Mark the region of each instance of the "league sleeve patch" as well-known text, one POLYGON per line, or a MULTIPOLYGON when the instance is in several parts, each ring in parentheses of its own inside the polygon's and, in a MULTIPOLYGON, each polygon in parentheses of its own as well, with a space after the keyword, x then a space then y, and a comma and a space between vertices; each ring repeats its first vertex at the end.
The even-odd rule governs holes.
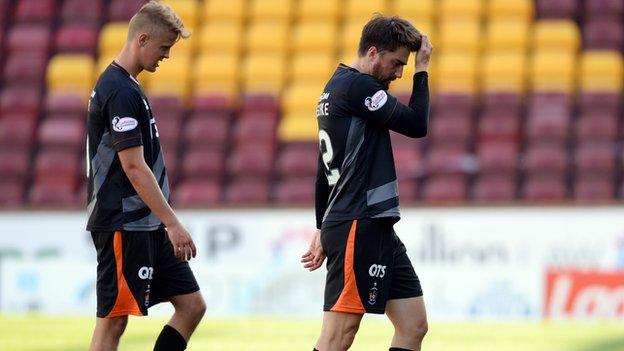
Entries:
POLYGON ((387 101, 388 97, 386 92, 383 90, 379 90, 371 97, 367 97, 364 102, 365 106, 371 111, 375 111, 379 109, 384 106, 384 105, 387 101))
POLYGON ((135 129, 138 125, 138 121, 135 119, 131 117, 119 117, 117 116, 113 118, 112 123, 112 127, 114 131, 119 132, 124 132, 129 131, 135 129))

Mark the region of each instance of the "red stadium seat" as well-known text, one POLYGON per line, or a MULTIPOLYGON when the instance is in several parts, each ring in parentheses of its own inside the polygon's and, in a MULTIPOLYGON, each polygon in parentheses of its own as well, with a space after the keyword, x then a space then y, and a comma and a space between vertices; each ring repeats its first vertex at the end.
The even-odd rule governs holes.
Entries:
POLYGON ((437 113, 431 117, 430 126, 430 131, 428 135, 432 143, 438 143, 453 142, 461 144, 466 144, 471 140, 472 134, 472 125, 470 116, 458 114, 453 112, 447 113, 441 112, 443 113, 437 113))
POLYGON ((184 116, 184 108, 182 107, 182 103, 179 98, 175 96, 167 95, 153 95, 149 97, 149 105, 158 123, 160 123, 163 119, 167 119, 182 120, 184 116))
POLYGON ((33 114, 13 114, 9 115, 6 115, 0 118, 0 147, 25 147, 30 146, 33 142, 35 134, 35 130, 37 125, 37 116, 33 114))
POLYGON ((600 50, 616 50, 620 51, 624 50, 624 24, 620 21, 598 18, 600 19, 594 19, 588 22, 584 23, 582 31, 583 33, 583 40, 585 49, 600 50))
POLYGON ((5 86, 0 93, 0 114, 4 115, 11 113, 20 113, 37 115, 39 113, 41 97, 40 89, 35 89, 23 86, 5 86))
POLYGON ((575 19, 580 6, 576 0, 536 0, 536 7, 537 17, 542 18, 562 18, 575 19))
POLYGON ((51 40, 51 32, 49 26, 38 24, 19 24, 14 26, 9 30, 8 35, 7 49, 11 52, 15 53, 18 52, 22 53, 26 52, 33 53, 37 53, 45 55, 50 52, 51 40))
POLYGON ((605 18, 609 18, 617 20, 622 20, 624 16, 624 2, 620 0, 593 0, 589 1, 584 1, 584 14, 586 18, 594 19, 605 18))
POLYGON ((612 177, 606 176, 583 176, 577 178, 574 183, 574 199, 582 201, 608 201, 613 199, 615 194, 615 185, 612 177))
POLYGON ((247 95, 243 96, 242 107, 241 107, 243 111, 252 111, 256 112, 261 111, 278 113, 276 112, 279 111, 279 104, 278 97, 274 95, 264 94, 259 94, 255 95, 247 95))
POLYGON ((590 113, 584 113, 580 115, 576 122, 575 128, 576 132, 576 139, 580 141, 614 141, 618 134, 618 120, 617 115, 613 114, 597 113, 590 113))
POLYGON ((492 174, 511 174, 515 173, 517 169, 518 149, 518 145, 513 142, 486 142, 478 144, 477 157, 479 169, 479 173, 492 174))
POLYGON ((503 110, 495 111, 492 110, 481 115, 478 126, 477 139, 479 142, 490 141, 502 141, 515 142, 520 140, 520 125, 521 117, 517 114, 507 113, 503 110))
POLYGON ((494 202, 503 201, 510 202, 516 199, 516 180, 514 176, 488 175, 484 175, 479 177, 474 184, 473 193, 473 198, 478 201, 489 202, 494 202))
POLYGON ((74 150, 68 150, 66 151, 42 148, 35 157, 34 170, 34 175, 36 179, 49 178, 77 178, 79 175, 79 171, 83 170, 83 165, 79 163, 80 159, 79 154, 74 150))
POLYGON ((402 180, 406 180, 415 179, 423 175, 425 171, 424 168, 421 151, 413 145, 407 145, 405 146, 393 146, 393 153, 397 175, 397 179, 402 180))
POLYGON ((424 200, 431 203, 449 202, 453 203, 466 201, 467 192, 467 179, 463 176, 440 176, 436 177, 430 177, 426 182, 424 188, 424 200))
POLYGON ((171 144, 177 145, 180 139, 181 130, 182 123, 179 119, 169 118, 158 118, 156 124, 158 130, 159 138, 162 143, 171 144))
POLYGON ((533 176, 527 178, 522 189, 522 198, 526 200, 543 202, 548 201, 561 201, 565 200, 567 191, 565 181, 563 177, 553 177, 533 176))
POLYGON ((444 111, 451 111, 462 112, 470 114, 474 107, 475 102, 473 96, 468 94, 454 93, 439 93, 435 95, 433 104, 437 112, 444 111))
POLYGON ((549 141, 562 142, 566 140, 569 134, 570 121, 572 113, 568 106, 564 105, 551 104, 540 104, 534 103, 529 111, 527 118, 526 135, 530 141, 549 141))
POLYGON ((233 141, 235 145, 241 145, 248 144, 272 146, 276 141, 275 132, 277 125, 277 121, 269 119, 247 118, 239 118, 236 122, 233 128, 233 141))
POLYGON ((565 147, 557 144, 536 144, 534 145, 530 145, 525 152, 524 167, 529 174, 536 174, 563 175, 568 167, 568 156, 565 147))
MULTIPOLYGON (((10 11, 9 11, 12 0, 0 0, 0 25, 4 26, 5 22, 6 24, 9 17, 10 11)), ((1 30, 0 33, 2 32, 1 30)))
POLYGON ((118 21, 127 22, 140 8, 145 2, 144 0, 112 0, 109 5, 108 18, 109 21, 118 21))
POLYGON ((232 204, 245 205, 253 205, 266 204, 269 200, 269 181, 261 177, 245 177, 243 178, 236 179, 228 184, 225 195, 227 202, 232 204))
POLYGON ((493 112, 493 111, 516 115, 520 113, 522 107, 523 99, 522 94, 512 93, 483 93, 483 105, 484 113, 493 112))
POLYGON ((22 53, 18 52, 9 55, 4 65, 3 76, 3 82, 11 82, 19 84, 32 85, 37 85, 41 83, 46 71, 47 63, 47 59, 46 55, 29 53, 22 53))
POLYGON ((66 178, 55 178, 51 179, 37 179, 31 187, 28 195, 30 205, 41 207, 73 207, 77 206, 77 199, 76 195, 77 187, 77 183, 76 179, 66 178))
POLYGON ((306 176, 314 176, 317 172, 319 152, 318 145, 315 143, 295 143, 291 144, 285 144, 277 156, 276 165, 277 174, 282 178, 306 176))
POLYGON ((94 25, 99 25, 103 16, 103 8, 101 0, 91 0, 87 1, 81 0, 64 0, 62 5, 60 17, 63 23, 80 23, 94 25))
POLYGON ((80 150, 85 142, 85 122, 82 120, 78 120, 71 118, 48 118, 43 121, 40 126, 38 136, 39 141, 42 145, 49 146, 53 146, 67 148, 76 150, 80 150))
POLYGON ((182 182, 172 191, 173 201, 175 205, 188 207, 212 205, 219 203, 221 199, 221 187, 218 180, 208 179, 194 179, 192 180, 186 180, 182 182))
POLYGON ((179 149, 177 145, 161 144, 162 150, 164 154, 164 158, 165 162, 166 170, 170 184, 177 178, 179 170, 178 163, 179 165, 178 149, 179 149))
POLYGON ((274 157, 274 148, 268 147, 261 148, 255 145, 241 145, 232 151, 228 159, 227 168, 230 175, 237 176, 256 176, 261 177, 270 175, 273 169, 274 157))
POLYGON ((617 145, 613 142, 606 142, 586 142, 578 144, 575 153, 575 160, 576 170, 578 174, 596 174, 608 176, 612 175, 615 169, 615 162, 617 151, 617 145))
POLYGON ((399 191, 399 200, 401 204, 408 204, 416 202, 418 198, 419 193, 418 180, 414 179, 400 179, 399 182, 398 193, 399 191))
POLYGON ((82 114, 86 116, 87 105, 79 94, 59 91, 48 91, 44 99, 43 105, 46 113, 53 114, 60 114, 65 113, 74 115, 77 114, 82 114))
POLYGON ((55 17, 56 7, 56 0, 18 0, 15 9, 15 22, 21 23, 28 22, 46 23, 51 24, 55 17))
POLYGON ((0 181, 4 182, 9 179, 19 179, 24 180, 28 178, 28 173, 31 157, 29 148, 14 148, 2 147, 0 150, 0 181))
POLYGON ((242 109, 238 115, 238 119, 257 119, 275 121, 279 120, 279 115, 277 111, 269 110, 271 111, 265 111, 261 110, 257 111, 250 109, 242 109))
POLYGON ((228 117, 224 115, 207 115, 203 116, 199 115, 195 115, 188 120, 184 127, 184 141, 189 145, 197 146, 204 145, 224 145, 229 139, 230 122, 228 117))
POLYGON ((429 175, 436 174, 465 174, 473 172, 475 167, 474 160, 465 148, 456 146, 448 146, 444 145, 436 148, 430 148, 427 153, 425 161, 426 165, 426 170, 429 175))
POLYGON ((217 179, 221 176, 224 170, 224 166, 225 154, 221 148, 193 148, 184 152, 182 167, 183 175, 184 179, 189 179, 209 177, 217 179))
POLYGON ((13 180, 4 180, 0 181, 0 208, 5 209, 17 208, 22 207, 24 203, 25 192, 24 179, 15 179, 13 180))
POLYGON ((192 98, 192 106, 195 111, 229 111, 232 107, 232 102, 230 97, 225 94, 216 94, 195 93, 192 98))
POLYGON ((277 203, 284 204, 292 204, 313 206, 315 199, 315 178, 311 177, 295 177, 282 181, 277 184, 274 196, 277 203))
POLYGON ((60 27, 57 32, 55 38, 55 50, 58 52, 75 52, 91 54, 95 54, 96 50, 99 32, 99 26, 88 24, 71 24, 60 27))
POLYGON ((583 113, 598 113, 619 114, 622 106, 622 94, 619 92, 610 93, 604 92, 590 92, 582 91, 579 93, 580 99, 580 108, 583 113))

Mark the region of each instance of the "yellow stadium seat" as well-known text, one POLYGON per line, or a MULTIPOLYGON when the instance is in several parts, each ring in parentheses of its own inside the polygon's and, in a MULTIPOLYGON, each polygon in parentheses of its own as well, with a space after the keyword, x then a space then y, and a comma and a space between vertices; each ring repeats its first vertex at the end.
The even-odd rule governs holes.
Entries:
POLYGON ((226 21, 238 23, 242 23, 245 17, 247 0, 206 0, 204 2, 203 11, 204 23, 210 23, 214 21, 226 21))
POLYGON ((126 22, 112 22, 103 26, 100 32, 98 47, 100 55, 110 56, 113 55, 117 55, 124 45, 127 37, 128 25, 126 22))
POLYGON ((521 52, 509 52, 505 53, 489 53, 484 55, 482 67, 483 69, 483 90, 486 92, 507 92, 522 93, 526 87, 526 70, 527 58, 525 54, 521 52))
POLYGON ((159 95, 162 94, 175 96, 184 101, 189 97, 191 85, 191 64, 192 60, 190 56, 179 56, 168 60, 162 61, 159 68, 153 73, 147 75, 147 93, 159 95))
POLYGON ((289 0, 250 0, 250 17, 252 21, 272 21, 289 22, 293 13, 293 1, 289 0))
POLYGON ((283 23, 265 22, 251 24, 248 29, 246 41, 246 46, 248 51, 256 53, 263 52, 275 52, 279 53, 284 52, 288 49, 289 33, 287 24, 283 23))
POLYGON ((530 77, 532 90, 539 92, 560 92, 573 93, 575 86, 576 53, 572 53, 551 51, 535 52, 531 61, 530 77))
POLYGON ((180 18, 184 24, 185 28, 192 32, 193 30, 197 28, 199 23, 200 3, 198 0, 164 0, 163 2, 173 8, 176 13, 180 18))
POLYGON ((395 0, 391 2, 391 9, 390 13, 404 18, 431 23, 434 21, 436 0, 395 0))
POLYGON ((581 57, 580 87, 582 91, 622 92, 624 75, 624 61, 621 53, 617 51, 585 51, 581 57))
POLYGON ((197 40, 198 52, 201 53, 224 52, 239 53, 242 47, 242 27, 240 23, 234 22, 214 22, 208 21, 201 29, 197 38, 192 39, 197 40))
POLYGON ((387 12, 386 4, 385 0, 368 0, 364 1, 360 0, 346 0, 344 16, 345 20, 350 21, 362 21, 366 22, 372 18, 375 13, 379 13, 384 14, 387 12))
POLYGON ((533 36, 534 49, 539 50, 563 50, 567 52, 575 52, 578 50, 580 42, 580 35, 579 30, 575 22, 571 20, 537 20, 534 25, 534 38, 533 36))
POLYGON ((343 54, 357 54, 358 47, 363 28, 366 23, 366 20, 356 20, 347 22, 343 27, 343 30, 340 39, 340 46, 339 51, 343 54))
POLYGON ((193 86, 193 93, 221 93, 233 97, 238 92, 239 80, 239 58, 237 54, 229 53, 207 53, 197 57, 193 72, 194 77, 193 86))
POLYGON ((320 96, 323 91, 324 85, 322 84, 300 83, 302 84, 293 84, 284 89, 281 100, 283 113, 287 114, 300 113, 306 113, 314 117, 315 110, 320 96))
POLYGON ((57 54, 51 58, 48 64, 46 76, 48 90, 74 92, 82 95, 86 98, 94 87, 94 71, 95 65, 94 61, 90 55, 78 54, 57 54))
POLYGON ((330 53, 324 52, 320 52, 316 53, 303 53, 294 55, 291 63, 289 67, 290 72, 289 77, 293 82, 319 82, 323 84, 326 82, 336 69, 337 63, 335 56, 330 53))
POLYGON ((530 38, 529 33, 529 23, 516 19, 506 20, 500 19, 488 21, 486 32, 486 42, 485 46, 487 51, 516 51, 525 52, 530 38))
POLYGON ((439 35, 437 36, 436 43, 431 43, 436 46, 437 52, 448 52, 459 51, 470 54, 474 54, 478 53, 481 46, 482 38, 482 30, 480 21, 458 20, 445 20, 441 25, 439 35))
POLYGON ((302 22, 315 21, 322 21, 337 22, 339 14, 339 6, 340 4, 338 0, 300 0, 297 12, 298 19, 302 22))
POLYGON ((192 37, 186 39, 180 38, 173 46, 170 51, 170 58, 174 58, 177 56, 190 56, 194 55, 195 49, 195 45, 197 40, 194 36, 190 36, 192 37))
POLYGON ((441 0, 439 6, 439 19, 442 21, 463 19, 468 20, 476 21, 480 20, 483 10, 483 0, 441 0))
POLYGON ((435 86, 437 91, 445 93, 473 93, 477 91, 478 82, 477 81, 478 55, 459 53, 449 53, 447 54, 442 54, 438 59, 436 66, 435 73, 437 78, 435 86))
POLYGON ((308 113, 290 115, 286 115, 280 122, 278 129, 278 138, 280 142, 313 142, 318 141, 318 123, 314 112, 308 113))
POLYGON ((243 71, 242 81, 244 85, 245 92, 254 93, 267 93, 280 94, 285 78, 286 68, 284 55, 280 54, 267 54, 261 53, 247 55, 242 67, 243 71))
POLYGON ((533 0, 488 0, 487 15, 490 20, 497 19, 510 19, 519 20, 527 23, 533 20, 534 12, 534 7, 533 0))
POLYGON ((336 27, 334 23, 322 22, 307 22, 298 25, 294 28, 292 42, 294 52, 304 52, 302 51, 313 52, 321 51, 326 52, 333 52, 335 49, 335 45, 336 27))

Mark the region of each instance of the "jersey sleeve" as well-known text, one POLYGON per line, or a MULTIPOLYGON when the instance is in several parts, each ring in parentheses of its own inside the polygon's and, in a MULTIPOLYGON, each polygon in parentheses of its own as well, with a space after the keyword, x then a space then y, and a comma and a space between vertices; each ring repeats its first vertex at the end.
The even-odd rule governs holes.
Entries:
POLYGON ((111 134, 113 148, 118 152, 131 147, 143 145, 142 136, 140 123, 145 119, 144 115, 142 99, 139 93, 132 89, 124 88, 113 93, 106 106, 105 114, 107 117, 111 134))
POLYGON ((370 76, 362 74, 355 78, 349 89, 348 96, 349 105, 356 115, 378 125, 386 125, 394 110, 398 102, 396 98, 388 94, 387 92, 377 80, 370 76))
POLYGON ((317 229, 321 229, 323 218, 327 208, 329 195, 329 186, 326 174, 325 173, 325 166, 322 160, 321 154, 319 154, 318 160, 318 164, 316 180, 315 185, 315 207, 316 225, 317 229))

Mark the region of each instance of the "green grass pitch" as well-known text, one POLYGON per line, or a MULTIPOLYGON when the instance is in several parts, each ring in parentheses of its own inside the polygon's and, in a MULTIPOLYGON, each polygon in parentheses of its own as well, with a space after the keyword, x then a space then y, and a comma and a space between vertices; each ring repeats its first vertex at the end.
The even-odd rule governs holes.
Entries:
MULTIPOLYGON (((533 323, 432 323, 423 346, 423 351, 529 351, 615 351, 624 350, 624 323, 571 323, 537 322, 533 323)), ((320 329, 320 320, 259 317, 222 319, 206 318, 199 327, 189 345, 188 350, 237 351, 241 350, 264 351, 289 350, 311 350, 320 329)), ((84 317, 51 317, 34 315, 10 316, 0 316, 0 351, 75 351, 87 349, 95 319, 84 317)), ((120 351, 151 350, 155 339, 166 319, 152 317, 141 318, 131 317, 128 327, 120 345, 120 351)), ((386 350, 393 331, 390 325, 385 319, 365 317, 351 351, 386 350)))

